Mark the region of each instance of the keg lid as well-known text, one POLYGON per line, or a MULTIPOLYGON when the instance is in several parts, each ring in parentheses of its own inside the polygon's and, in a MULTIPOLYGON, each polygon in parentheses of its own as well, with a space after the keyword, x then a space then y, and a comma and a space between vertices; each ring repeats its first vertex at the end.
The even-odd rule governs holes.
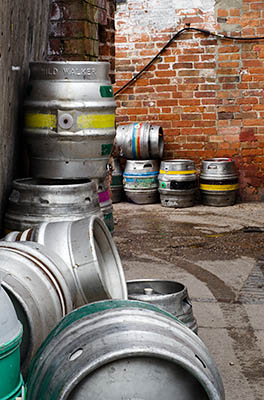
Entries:
POLYGON ((5 346, 12 341, 17 338, 20 333, 21 335, 22 326, 16 315, 15 309, 9 297, 6 292, 0 284, 0 351, 2 346, 5 346))

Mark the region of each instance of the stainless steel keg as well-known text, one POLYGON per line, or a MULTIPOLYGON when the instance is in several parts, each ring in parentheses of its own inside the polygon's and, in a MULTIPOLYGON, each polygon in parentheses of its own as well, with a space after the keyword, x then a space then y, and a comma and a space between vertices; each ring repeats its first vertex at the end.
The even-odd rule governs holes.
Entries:
POLYGON ((165 207, 177 207, 181 208, 193 206, 195 201, 195 195, 197 191, 197 178, 195 165, 192 160, 182 159, 175 159, 173 160, 167 160, 161 161, 160 170, 158 178, 159 182, 159 189, 161 205, 165 207))
POLYGON ((67 400, 95 400, 139 399, 168 400, 180 399, 185 400, 224 400, 225 396, 222 382, 219 372, 206 347, 199 337, 173 316, 150 304, 134 301, 110 301, 90 304, 76 310, 65 317, 51 333, 39 350, 30 367, 27 382, 27 395, 29 400, 67 400))
POLYGON ((116 145, 117 151, 119 155, 131 160, 135 160, 140 159, 144 160, 147 159, 161 159, 163 155, 164 144, 163 131, 162 127, 140 122, 127 125, 121 125, 117 127, 116 136, 116 145))
POLYGON ((202 167, 200 175, 200 187, 201 199, 202 203, 206 205, 217 206, 228 206, 233 205, 236 201, 239 185, 238 178, 238 174, 233 160, 229 158, 211 158, 213 159, 203 160, 202 163, 202 167))
POLYGON ((70 281, 72 285, 76 290, 75 302, 76 306, 80 306, 92 301, 107 299, 127 299, 127 289, 122 264, 116 246, 110 233, 105 223, 99 218, 95 216, 90 217, 74 221, 42 223, 21 233, 17 232, 11 232, 3 239, 6 241, 27 240, 36 242, 42 244, 62 258, 67 265, 67 269, 66 273, 70 276, 70 281))
POLYGON ((111 234, 114 234, 114 225, 113 208, 111 196, 110 191, 109 177, 108 174, 105 178, 95 179, 94 180, 97 186, 98 197, 99 201, 100 208, 103 215, 103 219, 111 234))
POLYGON ((146 279, 141 280, 135 280, 127 281, 128 295, 128 299, 148 302, 157 306, 158 307, 163 309, 176 317, 196 333, 198 332, 198 327, 197 322, 193 315, 192 305, 187 290, 186 286, 179 282, 170 280, 146 279))
POLYGON ((110 186, 112 195, 112 203, 116 203, 121 202, 123 193, 123 171, 122 171, 119 159, 115 158, 114 158, 113 162, 113 166, 110 186))
POLYGON ((106 168, 112 149, 115 133, 115 112, 116 104, 113 96, 113 92, 109 78, 109 62, 60 61, 50 61, 46 62, 30 62, 30 78, 27 90, 27 94, 24 104, 25 121, 24 126, 24 135, 29 151, 31 176, 52 179, 75 179, 95 177, 101 177, 106 175, 106 168))
POLYGON ((71 221, 81 219, 93 215, 103 218, 102 212, 99 204, 96 183, 88 179, 79 181, 57 180, 46 180, 35 178, 25 178, 19 179, 13 181, 11 194, 8 200, 7 208, 4 219, 5 231, 7 232, 16 230, 21 231, 43 222, 71 221))
POLYGON ((137 204, 144 204, 155 203, 159 201, 158 183, 159 165, 159 160, 127 160, 126 162, 125 169, 123 175, 124 191, 126 196, 128 200, 133 202, 137 204))
POLYGON ((23 335, 21 347, 21 361, 23 374, 25 374, 31 359, 42 342, 63 317, 73 309, 72 299, 74 296, 74 288, 69 282, 67 265, 55 254, 43 246, 39 244, 31 242, 6 242, 0 241, 0 266, 1 284, 7 293, 13 304, 16 311, 17 315, 23 326, 23 335))

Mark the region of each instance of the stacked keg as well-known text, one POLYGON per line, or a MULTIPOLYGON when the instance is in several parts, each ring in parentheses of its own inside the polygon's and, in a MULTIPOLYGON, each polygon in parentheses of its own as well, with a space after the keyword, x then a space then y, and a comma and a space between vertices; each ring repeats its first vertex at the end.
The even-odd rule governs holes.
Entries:
POLYGON ((38 222, 65 219, 75 220, 86 217, 92 213, 103 217, 98 196, 98 188, 93 180, 103 180, 107 174, 107 166, 112 150, 115 133, 115 110, 116 106, 109 78, 109 64, 104 62, 59 62, 30 62, 30 78, 24 106, 25 119, 24 136, 28 149, 30 164, 30 178, 14 181, 6 216, 6 230, 25 229, 38 222))
POLYGON ((116 139, 116 145, 119 155, 126 158, 126 163, 123 176, 124 190, 127 199, 137 204, 143 204, 154 203, 159 201, 158 185, 159 161, 162 157, 164 144, 163 137, 163 131, 161 127, 145 123, 133 123, 135 124, 122 125, 117 128, 116 139))
POLYGON ((14 180, 5 216, 5 230, 8 234, 0 243, 0 269, 1 283, 10 299, 23 326, 24 331, 21 347, 21 366, 24 376, 35 352, 52 329, 59 323, 61 319, 74 309, 90 302, 106 299, 127 299, 127 289, 121 261, 110 232, 113 231, 113 223, 108 229, 99 200, 97 182, 104 181, 107 177, 107 167, 112 149, 115 133, 115 103, 108 76, 109 64, 92 62, 38 62, 30 64, 30 79, 24 107, 25 111, 25 121, 24 136, 29 152, 31 177, 14 180))

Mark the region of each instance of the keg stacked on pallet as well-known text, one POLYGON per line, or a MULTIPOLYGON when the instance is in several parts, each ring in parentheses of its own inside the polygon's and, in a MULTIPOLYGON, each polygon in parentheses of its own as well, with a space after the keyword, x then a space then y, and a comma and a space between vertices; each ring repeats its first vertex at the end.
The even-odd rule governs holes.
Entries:
POLYGON ((173 160, 165 160, 161 162, 160 171, 158 178, 159 182, 159 189, 161 205, 165 207, 175 207, 181 208, 193 206, 195 202, 195 198, 197 190, 197 177, 195 165, 192 160, 182 159, 175 159, 173 160))
MULTIPOLYGON (((30 62, 30 77, 27 94, 24 105, 25 117, 24 138, 28 148, 31 178, 14 181, 6 217, 6 230, 25 229, 37 223, 45 221, 68 220, 75 220, 93 214, 103 217, 105 205, 101 206, 98 196, 98 188, 93 180, 104 180, 107 175, 107 166, 112 150, 115 133, 115 111, 116 105, 108 74, 109 70, 109 64, 104 62, 64 62, 30 62)), ((113 232, 113 224, 109 228, 113 232)), ((105 222, 109 221, 108 214, 105 222)))
POLYGON ((158 184, 159 164, 163 154, 163 148, 164 144, 163 137, 163 131, 160 126, 156 126, 146 123, 135 123, 127 125, 121 125, 117 128, 116 137, 116 145, 119 155, 126 159, 126 163, 123 176, 124 190, 127 199, 137 204, 144 204, 159 202, 158 184))

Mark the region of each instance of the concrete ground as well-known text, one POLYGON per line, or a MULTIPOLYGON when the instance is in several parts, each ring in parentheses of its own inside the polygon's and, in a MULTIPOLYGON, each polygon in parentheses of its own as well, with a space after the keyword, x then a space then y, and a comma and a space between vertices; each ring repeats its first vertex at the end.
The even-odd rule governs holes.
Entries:
POLYGON ((264 203, 243 203, 228 207, 217 207, 198 205, 193 207, 179 209, 163 207, 159 204, 139 205, 126 202, 114 204, 115 233, 114 237, 124 268, 126 279, 135 279, 152 278, 177 280, 185 285, 192 300, 194 317, 198 320, 199 336, 207 346, 221 374, 226 394, 226 400, 263 400, 264 396, 264 203))

